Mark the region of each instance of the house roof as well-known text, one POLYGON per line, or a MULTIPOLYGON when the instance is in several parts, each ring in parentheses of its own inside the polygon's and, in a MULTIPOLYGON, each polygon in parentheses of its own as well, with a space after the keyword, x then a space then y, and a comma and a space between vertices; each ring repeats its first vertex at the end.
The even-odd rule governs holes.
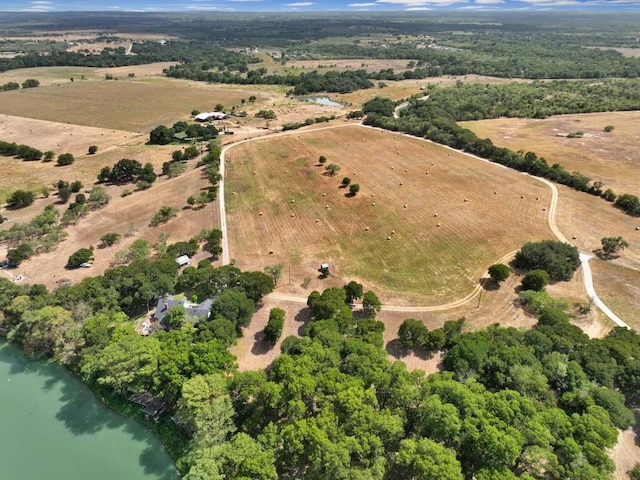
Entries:
POLYGON ((160 298, 157 303, 154 316, 158 321, 162 322, 168 311, 171 307, 179 305, 186 309, 187 320, 192 321, 197 317, 208 318, 213 304, 213 299, 207 299, 199 304, 190 303, 184 296, 180 300, 176 300, 171 296, 164 298, 160 298))

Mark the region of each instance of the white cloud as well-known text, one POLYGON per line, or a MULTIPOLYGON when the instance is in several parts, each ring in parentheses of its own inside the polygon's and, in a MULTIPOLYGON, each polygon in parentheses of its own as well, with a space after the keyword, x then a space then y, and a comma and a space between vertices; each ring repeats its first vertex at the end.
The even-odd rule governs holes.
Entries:
POLYGON ((582 2, 575 0, 519 0, 524 3, 528 3, 542 7, 571 6, 576 5, 581 5, 582 2))
POLYGON ((429 6, 447 6, 452 5, 458 3, 467 3, 469 0, 376 0, 376 3, 381 4, 385 3, 387 4, 402 5, 406 6, 405 10, 410 11, 414 11, 421 7, 424 7, 428 9, 429 6))
POLYGON ((375 3, 354 3, 352 4, 348 4, 347 7, 367 7, 374 6, 377 4, 375 3))
POLYGON ((475 3, 478 4, 485 5, 496 4, 500 4, 504 3, 504 0, 475 0, 475 3))
POLYGON ((314 5, 318 4, 315 2, 297 2, 293 3, 283 4, 284 6, 295 7, 305 7, 314 5))

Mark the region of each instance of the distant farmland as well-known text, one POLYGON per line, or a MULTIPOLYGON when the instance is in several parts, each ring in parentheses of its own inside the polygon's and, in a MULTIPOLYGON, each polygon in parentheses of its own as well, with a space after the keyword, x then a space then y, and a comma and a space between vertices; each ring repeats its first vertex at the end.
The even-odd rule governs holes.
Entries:
POLYGON ((1 92, 0 113, 37 119, 89 126, 141 132, 148 132, 159 124, 171 125, 179 118, 187 119, 192 110, 197 109, 201 111, 213 110, 214 106, 219 102, 228 109, 250 95, 247 91, 203 84, 192 84, 188 82, 161 79, 154 81, 133 81, 129 80, 111 81, 77 81, 5 92, 1 92))
POLYGON ((527 241, 552 237, 547 224, 547 209, 550 198, 549 188, 527 176, 474 159, 433 144, 396 134, 355 126, 348 126, 269 138, 240 145, 227 152, 227 182, 228 220, 231 256, 238 258, 239 267, 261 269, 266 265, 282 262, 291 267, 291 284, 297 286, 316 276, 320 262, 330 262, 333 277, 326 284, 359 279, 384 297, 435 305, 463 297, 475 287, 489 265, 527 241), (336 176, 328 176, 317 163, 320 154, 342 167, 336 176), (357 197, 348 197, 340 184, 345 175, 362 187, 357 197))

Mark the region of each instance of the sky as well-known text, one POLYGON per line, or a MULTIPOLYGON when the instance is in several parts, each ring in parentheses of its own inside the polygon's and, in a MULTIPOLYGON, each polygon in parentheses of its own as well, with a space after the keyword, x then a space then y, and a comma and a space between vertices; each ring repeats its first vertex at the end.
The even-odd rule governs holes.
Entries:
POLYGON ((97 11, 112 12, 196 12, 200 11, 217 12, 289 12, 340 11, 390 11, 469 10, 509 11, 526 10, 538 11, 559 10, 583 10, 640 11, 640 0, 314 0, 305 1, 269 0, 0 0, 0 11, 29 12, 97 11))

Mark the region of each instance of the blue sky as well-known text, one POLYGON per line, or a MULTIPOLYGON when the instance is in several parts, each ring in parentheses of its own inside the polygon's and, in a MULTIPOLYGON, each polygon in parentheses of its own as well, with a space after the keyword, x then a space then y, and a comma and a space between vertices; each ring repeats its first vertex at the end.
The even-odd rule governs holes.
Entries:
POLYGON ((554 10, 629 10, 640 11, 640 0, 314 0, 154 0, 0 0, 0 11, 39 12, 83 11, 125 12, 130 11, 153 12, 195 12, 199 11, 242 12, 253 11, 257 12, 328 11, 422 11, 447 9, 462 10, 531 10, 535 11, 554 10))

